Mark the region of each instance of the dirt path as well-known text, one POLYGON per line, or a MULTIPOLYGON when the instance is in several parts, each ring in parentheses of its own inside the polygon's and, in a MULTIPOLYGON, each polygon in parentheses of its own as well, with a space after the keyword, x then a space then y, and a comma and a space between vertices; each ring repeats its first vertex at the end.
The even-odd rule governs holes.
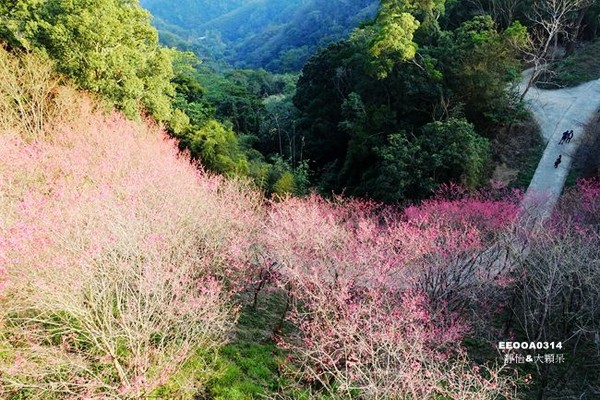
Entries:
MULTIPOLYGON (((562 191, 574 157, 581 142, 584 126, 600 109, 600 79, 574 87, 556 90, 543 90, 531 87, 525 98, 540 128, 547 145, 523 200, 522 206, 531 216, 544 218, 549 216, 557 201, 562 191), (559 145, 562 135, 565 130, 574 130, 574 137, 570 143, 559 145), (558 167, 554 169, 554 161, 562 154, 562 161, 558 167)), ((530 70, 524 72, 522 81, 519 88, 522 93, 529 78, 530 70)))

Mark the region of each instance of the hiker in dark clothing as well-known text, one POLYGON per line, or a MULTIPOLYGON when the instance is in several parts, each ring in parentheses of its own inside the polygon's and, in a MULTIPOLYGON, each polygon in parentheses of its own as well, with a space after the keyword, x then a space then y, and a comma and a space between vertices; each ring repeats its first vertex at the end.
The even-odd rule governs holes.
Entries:
POLYGON ((566 143, 570 143, 571 139, 574 137, 574 133, 572 129, 569 133, 569 134, 566 140, 566 143))
POLYGON ((556 169, 561 162, 562 155, 559 155, 554 164, 554 166, 556 169))
POLYGON ((559 145, 564 143, 568 138, 569 134, 569 130, 568 130, 564 132, 563 132, 561 140, 559 141, 559 145))

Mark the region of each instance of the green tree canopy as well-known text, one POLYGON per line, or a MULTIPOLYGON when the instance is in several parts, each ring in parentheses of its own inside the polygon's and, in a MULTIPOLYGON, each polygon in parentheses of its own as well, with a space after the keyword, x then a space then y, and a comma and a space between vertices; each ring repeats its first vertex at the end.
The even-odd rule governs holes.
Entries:
POLYGON ((195 157, 199 158, 203 165, 210 170, 232 176, 235 175, 239 176, 248 174, 248 161, 241 150, 235 133, 229 128, 224 126, 215 120, 209 120, 206 124, 192 134, 190 138, 190 148, 192 153, 195 157))
POLYGON ((499 33, 494 22, 489 16, 478 16, 464 23, 454 31, 442 32, 438 46, 427 48, 426 55, 434 59, 436 66, 441 72, 449 92, 450 101, 463 103, 466 117, 477 125, 501 122, 510 118, 514 113, 515 96, 511 98, 511 92, 506 89, 519 78, 521 69, 514 43, 525 41, 526 29, 517 22, 499 33))
POLYGON ((150 14, 140 7, 137 0, 18 0, 5 7, 4 28, 0 33, 2 37, 27 49, 45 52, 55 61, 59 71, 73 79, 80 87, 103 95, 130 116, 135 116, 144 108, 159 120, 166 120, 170 115, 170 97, 174 92, 170 81, 173 73, 169 50, 158 47, 158 34, 150 24, 150 14))
POLYGON ((397 201, 407 198, 423 198, 431 195, 441 183, 453 181, 472 188, 481 183, 489 157, 489 141, 476 134, 473 125, 462 119, 450 119, 444 122, 434 122, 424 126, 420 136, 412 138, 403 133, 390 135, 387 144, 376 149, 379 161, 366 175, 361 190, 378 199, 389 202, 397 201))
POLYGON ((415 34, 419 28, 429 31, 436 32, 438 28, 437 19, 444 11, 445 0, 382 0, 379 11, 373 25, 363 28, 374 32, 369 52, 374 58, 378 69, 377 73, 380 78, 385 78, 391 71, 396 63, 414 58, 417 52, 418 45, 415 39, 415 34))

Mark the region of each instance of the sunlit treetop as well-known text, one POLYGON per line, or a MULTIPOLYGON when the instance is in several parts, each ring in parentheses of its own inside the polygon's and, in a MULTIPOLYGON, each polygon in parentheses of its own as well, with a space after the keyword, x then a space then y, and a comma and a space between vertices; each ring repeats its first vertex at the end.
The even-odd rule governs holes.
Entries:
POLYGON ((437 26, 437 18, 444 10, 445 0, 382 0, 379 12, 371 29, 375 31, 370 50, 371 55, 375 57, 382 66, 379 73, 380 77, 385 77, 395 62, 407 60, 414 58, 418 47, 414 39, 415 32, 422 26, 437 26))

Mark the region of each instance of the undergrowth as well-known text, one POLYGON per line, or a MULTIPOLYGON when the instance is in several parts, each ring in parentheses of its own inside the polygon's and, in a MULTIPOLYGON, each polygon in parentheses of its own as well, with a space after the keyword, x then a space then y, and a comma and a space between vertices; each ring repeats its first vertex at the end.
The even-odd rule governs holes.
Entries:
POLYGON ((586 44, 576 50, 574 54, 558 62, 551 66, 551 73, 545 82, 541 84, 537 84, 537 86, 546 89, 559 89, 565 87, 571 87, 600 78, 600 44, 600 39, 594 41, 586 44))

